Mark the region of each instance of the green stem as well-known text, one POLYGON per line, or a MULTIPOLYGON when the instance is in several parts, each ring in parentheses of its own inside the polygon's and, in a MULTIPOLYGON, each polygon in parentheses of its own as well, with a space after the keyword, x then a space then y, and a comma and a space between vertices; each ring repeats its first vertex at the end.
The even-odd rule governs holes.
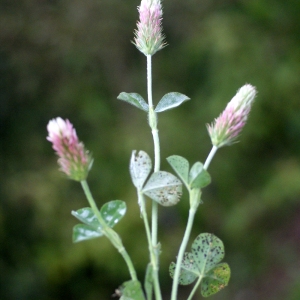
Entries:
POLYGON ((152 91, 152 57, 151 55, 147 55, 147 85, 148 103, 149 107, 151 107, 153 108, 152 91))
MULTIPOLYGON (((182 242, 178 253, 176 266, 174 274, 172 289, 171 300, 177 300, 177 296, 179 279, 181 267, 181 265, 186 248, 191 232, 197 207, 193 206, 191 206, 189 212, 189 216, 186 228, 182 242)), ((193 190, 191 190, 190 195, 191 198, 197 196, 192 193, 193 190)), ((190 203, 193 203, 195 199, 191 199, 190 203)))
POLYGON ((206 170, 208 169, 209 165, 211 162, 214 156, 218 149, 218 147, 214 146, 213 146, 206 160, 203 168, 206 170))
POLYGON ((192 296, 193 297, 201 282, 203 278, 203 276, 199 276, 199 277, 196 283, 193 288, 193 289, 190 294, 187 300, 192 300, 192 296))
MULTIPOLYGON (((152 96, 152 56, 147 54, 147 89, 149 109, 149 113, 148 118, 153 138, 154 146, 154 172, 159 171, 160 167, 160 145, 158 132, 157 125, 157 115, 154 110, 152 96)), ((157 240, 158 208, 158 202, 152 201, 152 238, 152 244, 155 248, 157 244, 157 240)))
MULTIPOLYGON (((156 201, 152 201, 152 245, 156 247, 157 243, 157 237, 158 227, 157 229, 158 223, 158 204, 156 201)), ((152 132, 154 144, 154 155, 155 159, 154 172, 156 172, 160 170, 160 145, 158 131, 157 129, 153 129, 152 132)))
POLYGON ((154 145, 154 151, 155 161, 154 168, 154 172, 156 172, 160 170, 160 144, 158 130, 159 129, 155 128, 153 130, 152 128, 152 133, 154 145))
POLYGON ((133 280, 137 280, 137 276, 132 262, 126 250, 123 245, 121 240, 118 234, 111 228, 107 225, 102 217, 100 212, 98 208, 92 195, 86 180, 82 180, 81 183, 83 189, 88 201, 102 228, 104 234, 111 242, 119 252, 122 256, 126 263, 130 273, 132 281, 133 280))
POLYGON ((154 285, 154 289, 156 300, 162 300, 161 292, 158 277, 158 254, 154 252, 154 248, 151 242, 151 235, 150 228, 148 220, 148 218, 145 206, 145 199, 143 194, 139 191, 138 192, 139 203, 141 203, 141 212, 145 227, 149 250, 151 264, 152 266, 153 277, 154 285))
MULTIPOLYGON (((149 111, 148 120, 150 125, 153 138, 154 146, 154 172, 160 171, 160 144, 157 126, 157 115, 154 109, 152 95, 152 56, 147 54, 147 88, 149 111)), ((152 201, 151 227, 151 238, 152 250, 157 247, 158 223, 158 204, 156 201, 152 201)), ((158 275, 159 265, 159 260, 158 255, 154 262, 157 265, 152 267, 158 271, 154 272, 153 273, 154 290, 159 290, 159 294, 161 293, 160 291, 158 275)))
MULTIPOLYGON (((148 118, 149 120, 149 124, 151 128, 154 146, 154 172, 159 171, 160 167, 160 148, 158 131, 157 126, 157 115, 154 110, 152 96, 152 56, 147 54, 147 90, 148 94, 149 114, 148 118)), ((157 244, 157 235, 158 213, 158 202, 152 201, 152 238, 152 244, 155 248, 157 244)))

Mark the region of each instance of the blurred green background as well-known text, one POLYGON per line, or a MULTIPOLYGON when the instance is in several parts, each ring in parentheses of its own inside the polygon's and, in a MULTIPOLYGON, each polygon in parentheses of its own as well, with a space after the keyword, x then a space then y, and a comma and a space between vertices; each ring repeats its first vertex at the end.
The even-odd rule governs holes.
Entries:
MULTIPOLYGON (((136 92, 146 97, 146 59, 131 43, 138 14, 136 8, 140 3, 136 0, 0 0, 0 68, 1 166, 0 239, 0 296, 2 300, 111 299, 115 289, 130 277, 121 258, 105 238, 72 245, 71 236, 72 228, 77 222, 70 212, 88 205, 79 184, 66 179, 59 171, 51 145, 46 139, 46 126, 49 120, 58 116, 69 119, 74 125, 80 138, 93 154, 95 161, 88 180, 99 206, 108 200, 119 199, 127 201, 128 213, 116 228, 133 260, 142 281, 148 258, 145 236, 134 189, 127 169, 132 149, 144 150, 153 155, 152 139, 145 113, 116 99, 120 91, 136 92)), ((300 300, 300 84, 300 0, 165 0, 163 25, 169 46, 153 57, 153 82, 155 104, 166 92, 177 91, 187 95, 192 99, 181 107, 159 115, 159 124, 162 152, 162 169, 172 171, 164 158, 176 154, 186 157, 191 163, 205 160, 211 146, 205 125, 218 116, 237 89, 247 82, 257 86, 258 96, 239 143, 219 150, 209 169, 213 182, 203 192, 204 203, 199 209, 193 231, 191 241, 201 232, 212 232, 224 241, 226 252, 225 260, 231 266, 232 276, 228 287, 211 298, 224 300, 273 299, 300 300)), ((168 275, 168 265, 176 256, 187 218, 188 200, 186 190, 180 204, 174 207, 160 209, 159 239, 162 243, 161 268, 160 274, 164 299, 169 299, 171 280, 168 275)), ((180 289, 180 300, 191 290, 189 286, 180 289)), ((202 299, 199 293, 194 299, 202 299)))

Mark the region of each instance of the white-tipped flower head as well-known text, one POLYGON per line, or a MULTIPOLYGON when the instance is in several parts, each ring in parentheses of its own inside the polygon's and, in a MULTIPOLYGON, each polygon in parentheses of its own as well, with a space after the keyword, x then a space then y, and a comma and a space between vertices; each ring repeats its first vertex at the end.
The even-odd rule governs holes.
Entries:
POLYGON ((139 15, 139 20, 137 23, 137 30, 135 30, 135 36, 133 44, 136 46, 139 51, 146 55, 153 55, 160 50, 166 46, 164 34, 163 36, 162 31, 162 27, 161 23, 162 19, 162 6, 160 0, 142 0, 140 6, 138 7, 139 15))
POLYGON ((230 145, 236 141, 242 129, 246 123, 247 119, 251 109, 252 104, 256 95, 256 88, 249 84, 246 84, 238 90, 236 94, 227 105, 225 109, 215 121, 211 124, 207 124, 208 131, 213 145, 219 148, 223 146, 230 145))
POLYGON ((71 123, 67 120, 63 120, 63 119, 59 117, 49 121, 47 127, 48 133, 47 140, 52 143, 52 147, 56 152, 59 157, 58 162, 61 171, 65 173, 69 178, 74 180, 79 181, 85 180, 87 176, 92 163, 92 159, 88 152, 85 149, 83 143, 79 142, 76 131, 71 123))

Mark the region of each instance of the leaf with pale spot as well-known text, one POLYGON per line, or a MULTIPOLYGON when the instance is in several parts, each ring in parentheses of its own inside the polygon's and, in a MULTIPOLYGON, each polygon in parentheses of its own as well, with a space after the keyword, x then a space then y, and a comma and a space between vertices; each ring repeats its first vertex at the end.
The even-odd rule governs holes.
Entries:
POLYGON ((117 99, 122 100, 142 110, 147 112, 149 111, 149 107, 145 100, 144 100, 142 96, 136 93, 131 93, 121 92, 117 98, 117 99))
POLYGON ((103 236, 103 233, 100 228, 97 230, 94 229, 90 226, 83 224, 78 224, 73 227, 73 232, 72 239, 74 243, 77 242, 82 242, 80 241, 88 240, 96 238, 103 236))
POLYGON ((141 190, 145 182, 151 171, 152 165, 151 159, 147 153, 143 151, 138 151, 140 152, 136 153, 136 150, 134 150, 131 157, 129 170, 130 168, 130 173, 134 186, 139 190, 141 190))
POLYGON ((184 102, 188 100, 190 100, 190 98, 183 94, 176 92, 172 92, 163 96, 161 100, 158 103, 155 109, 155 112, 160 112, 172 109, 180 105, 184 102))
POLYGON ((105 203, 101 208, 100 211, 102 217, 107 225, 112 228, 115 225, 122 219, 126 212, 126 203, 123 201, 119 200, 116 200, 105 203))
POLYGON ((179 201, 182 194, 182 183, 177 177, 170 173, 163 171, 159 171, 152 174, 146 183, 142 191, 146 195, 153 200, 159 203, 164 206, 171 206, 176 205, 179 201))
POLYGON ((76 211, 71 211, 72 215, 82 222, 94 228, 95 229, 101 228, 101 226, 96 216, 93 211, 90 207, 85 207, 87 208, 83 208, 76 211))
MULTIPOLYGON (((87 207, 88 208, 83 208, 76 211, 72 211, 72 215, 85 224, 79 224, 74 226, 73 231, 73 237, 72 235, 73 242, 78 242, 95 238, 100 237, 104 235, 102 227, 98 219, 91 208, 87 207)), ((126 212, 126 202, 119 200, 116 200, 105 203, 101 208, 100 213, 105 223, 111 228, 115 225, 122 219, 126 212)))

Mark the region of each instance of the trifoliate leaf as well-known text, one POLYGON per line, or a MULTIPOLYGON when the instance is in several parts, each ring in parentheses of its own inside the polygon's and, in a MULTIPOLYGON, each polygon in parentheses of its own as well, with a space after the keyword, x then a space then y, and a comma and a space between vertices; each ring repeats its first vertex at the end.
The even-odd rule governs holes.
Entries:
MULTIPOLYGON (((224 247, 221 240, 212 234, 208 233, 203 233, 196 238, 192 245, 192 253, 186 252, 182 261, 180 270, 179 283, 183 285, 186 285, 194 282, 198 277, 203 278, 201 282, 201 292, 204 297, 207 297, 219 291, 228 284, 230 277, 230 269, 227 263, 218 263, 224 258, 224 247)), ((169 269, 171 278, 173 278, 175 272, 176 264, 172 262, 169 269)))
MULTIPOLYGON (((100 223, 98 219, 91 208, 87 207, 88 208, 83 208, 76 211, 72 211, 72 215, 76 217, 79 220, 85 224, 78 224, 73 227, 73 242, 78 242, 82 241, 103 236, 103 228, 100 223)), ((108 202, 103 205, 100 210, 100 214, 107 225, 112 228, 115 225, 122 219, 126 212, 126 202, 119 200, 115 200, 108 202)))

